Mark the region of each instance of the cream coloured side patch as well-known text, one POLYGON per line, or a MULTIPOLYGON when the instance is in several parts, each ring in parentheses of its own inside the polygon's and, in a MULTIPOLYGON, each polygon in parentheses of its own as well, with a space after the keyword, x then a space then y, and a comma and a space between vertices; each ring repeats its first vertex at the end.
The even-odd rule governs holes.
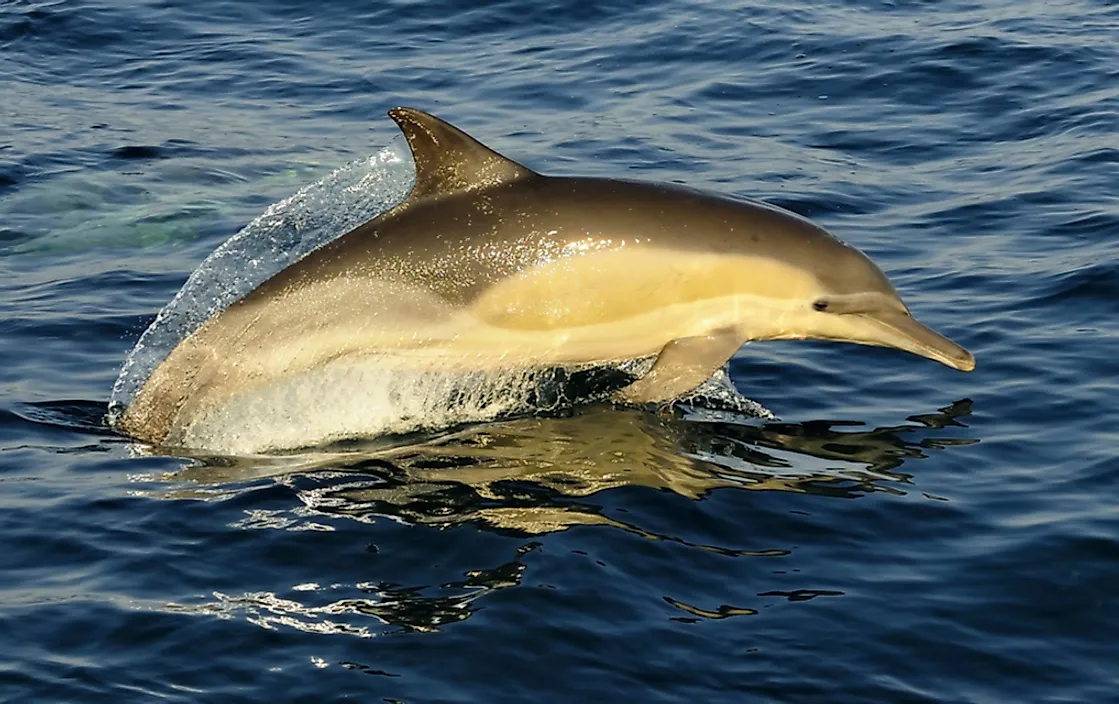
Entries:
POLYGON ((819 290, 819 284, 810 274, 775 259, 768 258, 680 252, 675 250, 622 247, 608 252, 598 251, 555 260, 529 268, 491 287, 475 303, 472 309, 477 318, 497 327, 513 330, 556 330, 601 324, 635 317, 682 304, 735 296, 756 296, 768 299, 809 298, 819 290))

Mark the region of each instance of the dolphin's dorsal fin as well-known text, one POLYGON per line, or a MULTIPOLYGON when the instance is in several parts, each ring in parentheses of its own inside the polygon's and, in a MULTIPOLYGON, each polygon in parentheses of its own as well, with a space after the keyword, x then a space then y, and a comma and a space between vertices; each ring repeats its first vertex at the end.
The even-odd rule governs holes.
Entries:
POLYGON ((480 189, 529 177, 536 176, 535 172, 499 154, 452 125, 434 116, 412 108, 400 107, 389 110, 388 114, 398 124, 410 147, 416 167, 416 182, 409 199, 480 189))

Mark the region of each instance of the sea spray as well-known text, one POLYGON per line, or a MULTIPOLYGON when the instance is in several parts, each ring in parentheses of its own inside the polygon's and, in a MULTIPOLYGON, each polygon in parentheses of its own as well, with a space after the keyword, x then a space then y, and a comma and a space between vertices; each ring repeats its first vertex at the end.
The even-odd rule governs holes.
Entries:
POLYGON ((153 370, 175 346, 205 322, 273 276, 311 252, 402 202, 414 184, 415 172, 410 152, 401 136, 374 154, 343 166, 321 180, 276 203, 217 248, 190 276, 175 297, 162 309, 128 355, 111 392, 109 422, 114 422, 135 396, 153 370))

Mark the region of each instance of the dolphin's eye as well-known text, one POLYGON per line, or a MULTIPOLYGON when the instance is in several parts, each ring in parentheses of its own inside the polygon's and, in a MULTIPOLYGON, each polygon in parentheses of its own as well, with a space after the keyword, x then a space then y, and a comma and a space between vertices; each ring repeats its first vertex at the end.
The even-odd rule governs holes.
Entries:
POLYGON ((812 305, 816 311, 825 311, 829 308, 829 303, 827 299, 817 299, 812 305))

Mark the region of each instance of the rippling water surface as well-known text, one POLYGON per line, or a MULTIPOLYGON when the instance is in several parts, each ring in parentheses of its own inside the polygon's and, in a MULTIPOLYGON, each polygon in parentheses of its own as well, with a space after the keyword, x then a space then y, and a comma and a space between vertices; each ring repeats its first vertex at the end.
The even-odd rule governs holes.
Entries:
POLYGON ((937 2, 502 2, 464 7, 447 0, 384 3, 9 1, 0 6, 0 700, 20 701, 323 701, 456 702, 681 701, 898 702, 1119 701, 1115 646, 1119 625, 1119 475, 1116 391, 1119 383, 1119 9, 1105 0, 937 2), (772 421, 688 412, 661 415, 590 406, 569 417, 516 420, 284 458, 171 457, 146 453, 105 428, 103 417, 126 352, 207 255, 271 205, 388 145, 398 132, 383 111, 400 103, 431 110, 540 172, 664 180, 765 199, 813 218, 879 261, 920 318, 975 351, 980 366, 969 376, 890 350, 810 343, 749 344, 730 364, 735 385, 779 416, 772 421))

